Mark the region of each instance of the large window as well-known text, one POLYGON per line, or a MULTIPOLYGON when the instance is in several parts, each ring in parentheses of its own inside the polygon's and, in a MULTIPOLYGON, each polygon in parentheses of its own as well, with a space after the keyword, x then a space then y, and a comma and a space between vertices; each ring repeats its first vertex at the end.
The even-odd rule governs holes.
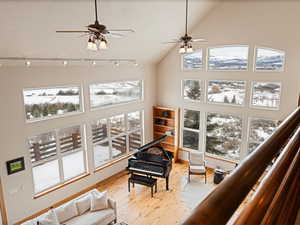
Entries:
POLYGON ((190 79, 188 80, 182 80, 182 95, 184 100, 189 101, 201 101, 202 95, 202 82, 199 80, 190 79))
POLYGON ((103 165, 111 161, 127 154, 132 151, 137 150, 143 143, 143 126, 142 111, 137 111, 126 114, 117 115, 106 119, 102 119, 95 121, 91 124, 93 145, 94 158, 95 168, 101 167, 103 165))
POLYGON ((272 134, 278 125, 278 121, 269 119, 255 118, 250 118, 249 121, 249 128, 248 147, 248 153, 250 153, 253 151, 263 142, 272 134))
POLYGON ((215 113, 208 113, 207 116, 206 140, 206 152, 211 154, 230 159, 234 160, 238 160, 240 157, 240 152, 242 136, 242 120, 240 117, 231 115, 226 115, 215 113))
POLYGON ((92 108, 102 107, 107 106, 125 103, 133 102, 137 101, 142 100, 143 96, 143 88, 142 81, 126 81, 122 82, 104 83, 90 85, 90 103, 92 108))
POLYGON ((249 47, 247 46, 224 46, 220 47, 208 48, 208 70, 247 70, 248 66, 248 51, 249 47))
POLYGON ((86 172, 86 159, 83 142, 83 134, 81 126, 74 126, 34 136, 28 139, 30 156, 31 158, 35 193, 39 193, 49 188, 67 181, 83 174, 86 172))
POLYGON ((219 103, 237 105, 244 105, 245 96, 246 88, 246 82, 244 81, 229 81, 219 80, 216 80, 212 81, 208 81, 207 94, 207 101, 210 103, 219 103))
POLYGON ((185 70, 198 70, 203 68, 203 58, 202 49, 200 49, 192 53, 183 54, 182 57, 182 69, 185 70))
POLYGON ((27 121, 31 121, 50 118, 65 115, 82 111, 81 96, 81 91, 80 87, 58 87, 56 88, 48 88, 28 89, 24 89, 23 92, 24 101, 26 117, 27 121))
POLYGON ((184 109, 183 112, 183 119, 182 138, 182 147, 186 149, 199 150, 200 144, 199 145, 200 121, 200 112, 195 110, 184 109))
POLYGON ((255 57, 255 71, 267 71, 280 72, 284 70, 285 57, 285 53, 282 51, 277 50, 268 48, 256 48, 255 57))
POLYGON ((252 82, 252 96, 251 103, 253 107, 263 108, 274 109, 279 109, 280 104, 281 88, 281 83, 275 82, 252 82))

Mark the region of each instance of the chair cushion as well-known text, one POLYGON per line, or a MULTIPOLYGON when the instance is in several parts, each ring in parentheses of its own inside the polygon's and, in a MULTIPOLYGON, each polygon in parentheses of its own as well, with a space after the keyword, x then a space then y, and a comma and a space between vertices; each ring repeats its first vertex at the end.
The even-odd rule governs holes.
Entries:
POLYGON ((77 207, 75 203, 75 201, 71 201, 55 209, 55 212, 57 216, 59 223, 62 223, 74 217, 79 215, 77 207))
POLYGON ((205 173, 206 172, 206 168, 204 166, 190 165, 190 171, 193 173, 205 173))
POLYGON ((202 164, 203 166, 204 162, 204 153, 202 152, 190 152, 189 155, 189 160, 190 164, 195 164, 200 165, 202 164))
POLYGON ((107 191, 105 191, 100 193, 92 192, 91 193, 91 212, 96 211, 108 208, 107 197, 107 191))
POLYGON ((83 196, 80 198, 75 200, 75 202, 77 206, 79 214, 80 215, 81 215, 89 210, 91 206, 91 195, 89 192, 87 195, 83 196))
POLYGON ((64 224, 67 225, 106 225, 113 221, 115 218, 114 211, 111 209, 106 209, 102 210, 94 212, 88 212, 80 216, 74 217, 74 218, 70 220, 65 222, 64 224))
POLYGON ((49 210, 47 213, 43 214, 37 218, 37 222, 38 221, 40 225, 60 225, 60 224, 56 215, 54 211, 55 210, 49 210))

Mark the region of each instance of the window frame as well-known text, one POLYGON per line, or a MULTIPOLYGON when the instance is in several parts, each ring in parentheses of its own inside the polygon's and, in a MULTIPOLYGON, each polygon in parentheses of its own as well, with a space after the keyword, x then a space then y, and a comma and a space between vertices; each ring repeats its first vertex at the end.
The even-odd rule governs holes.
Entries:
POLYGON ((181 55, 181 71, 189 72, 193 72, 202 71, 204 70, 206 65, 205 66, 204 48, 199 48, 195 50, 193 51, 195 52, 190 53, 186 53, 181 55), (184 56, 188 55, 189 54, 200 52, 201 50, 202 63, 200 68, 185 68, 184 65, 184 56))
POLYGON ((276 73, 285 72, 286 64, 286 52, 282 50, 272 48, 268 47, 256 46, 254 47, 253 64, 253 72, 264 72, 271 73, 269 72, 273 73, 272 72, 276 73), (273 51, 280 52, 284 54, 283 62, 282 65, 283 65, 281 69, 277 71, 275 70, 257 70, 256 68, 256 64, 258 49, 270 50, 273 51))
POLYGON ((72 180, 76 180, 79 178, 88 174, 88 163, 86 139, 86 128, 85 124, 81 123, 80 124, 76 123, 58 128, 46 130, 37 134, 32 135, 26 138, 26 148, 28 156, 29 161, 29 167, 31 171, 33 188, 33 194, 34 198, 37 196, 43 196, 43 193, 47 193, 61 185, 65 185, 69 184, 72 180), (31 156, 29 151, 30 147, 28 140, 32 137, 41 135, 47 133, 54 132, 56 143, 56 155, 36 162, 31 162, 31 156), (37 192, 35 192, 35 183, 33 173, 33 168, 56 160, 58 161, 59 176, 60 180, 59 183, 57 183, 37 192), (74 151, 61 152, 60 140, 59 135, 59 130, 67 128, 75 127, 80 126, 81 138, 81 148, 74 151), (81 152, 82 150, 83 155, 83 159, 84 171, 80 174, 79 174, 74 177, 68 179, 64 179, 64 176, 63 157, 76 153, 81 152))
POLYGON ((228 113, 212 111, 210 112, 205 112, 205 118, 204 125, 205 129, 204 130, 204 151, 206 156, 213 158, 217 158, 220 160, 225 160, 234 162, 238 162, 242 160, 243 158, 243 150, 244 152, 243 146, 243 142, 245 134, 244 133, 244 119, 243 115, 234 113, 228 113), (208 115, 209 113, 214 114, 228 115, 240 118, 242 127, 241 128, 240 148, 240 154, 238 159, 234 159, 225 157, 207 152, 206 146, 207 144, 207 123, 208 115))
POLYGON ((90 139, 91 141, 93 160, 93 164, 94 172, 98 171, 102 168, 109 164, 116 162, 120 160, 120 158, 126 157, 131 155, 135 152, 134 151, 130 151, 129 138, 130 134, 138 132, 140 132, 141 136, 141 146, 143 145, 145 140, 144 135, 144 110, 142 109, 137 109, 137 110, 133 110, 122 113, 114 114, 110 116, 105 117, 101 117, 91 121, 90 123, 90 127, 91 129, 93 123, 99 120, 105 119, 107 122, 108 137, 96 143, 100 144, 103 143, 108 142, 109 152, 109 160, 106 161, 102 163, 98 166, 96 166, 95 157, 94 145, 97 144, 92 142, 92 135, 90 139), (111 136, 111 118, 120 115, 124 115, 125 121, 125 130, 121 133, 117 135, 113 136, 111 136), (123 154, 115 158, 113 158, 112 149, 112 141, 123 136, 125 136, 126 140, 126 150, 125 154, 123 154), (130 130, 128 128, 128 114, 131 113, 137 112, 137 111, 140 113, 140 117, 141 127, 139 128, 134 129, 130 130))
POLYGON ((185 79, 182 79, 181 82, 181 97, 184 102, 197 103, 203 103, 205 98, 205 81, 198 79, 194 78, 188 79, 189 78, 185 79), (195 100, 187 99, 184 98, 184 93, 185 81, 189 81, 187 80, 198 81, 200 82, 201 95, 199 100, 195 100))
POLYGON ((91 112, 94 111, 104 109, 108 109, 114 107, 118 107, 134 103, 143 103, 144 101, 144 80, 142 79, 127 79, 125 80, 114 80, 110 81, 94 82, 89 84, 88 87, 88 95, 89 109, 91 112), (135 81, 139 81, 140 83, 140 88, 141 94, 140 99, 128 102, 124 102, 113 104, 101 106, 92 106, 91 95, 91 86, 94 85, 104 84, 115 83, 129 82, 133 82, 135 81))
POLYGON ((238 44, 234 45, 225 45, 213 46, 207 47, 206 52, 206 71, 208 72, 212 71, 210 72, 249 72, 249 66, 250 50, 250 46, 246 44, 238 44), (224 70, 220 69, 211 69, 210 70, 209 65, 210 49, 217 48, 224 48, 227 47, 246 47, 248 48, 247 61, 247 65, 246 69, 243 70, 233 69, 224 70))
POLYGON ((197 109, 193 109, 185 107, 181 109, 181 123, 182 125, 180 129, 181 130, 180 135, 180 147, 185 150, 192 151, 197 151, 201 152, 201 137, 202 131, 201 133, 202 126, 201 121, 202 123, 201 116, 202 112, 201 111, 197 109), (198 111, 199 113, 199 128, 198 130, 190 128, 188 128, 184 127, 184 114, 185 110, 198 111), (185 147, 184 148, 183 141, 183 134, 184 130, 190 131, 193 132, 198 133, 198 150, 193 149, 185 147))
POLYGON ((84 113, 85 111, 84 99, 83 92, 84 94, 82 84, 73 84, 75 85, 69 84, 71 85, 67 85, 49 86, 44 86, 31 88, 31 87, 28 88, 26 87, 22 89, 22 94, 23 112, 24 120, 26 124, 30 124, 32 123, 55 119, 62 118, 79 115, 84 113), (79 93, 79 104, 80 108, 79 111, 71 112, 60 115, 56 115, 48 117, 37 118, 33 119, 27 119, 26 117, 25 98, 24 91, 29 90, 30 91, 45 89, 67 88, 72 88, 70 87, 78 87, 79 93))
POLYGON ((246 106, 247 94, 247 85, 248 85, 246 80, 232 80, 214 79, 212 80, 206 80, 205 84, 206 88, 206 96, 205 94, 206 99, 205 99, 207 104, 216 105, 226 106, 239 107, 244 107, 246 106), (220 102, 212 102, 208 100, 209 94, 208 95, 209 86, 209 82, 211 81, 215 81, 232 82, 244 82, 244 83, 245 88, 244 89, 245 91, 243 104, 235 104, 220 102))
POLYGON ((249 104, 250 108, 256 109, 269 110, 274 111, 278 111, 280 110, 282 94, 282 82, 280 81, 264 81, 266 80, 260 81, 255 80, 251 81, 250 98, 249 104), (279 102, 278 107, 274 107, 260 106, 253 105, 253 100, 254 88, 254 83, 274 83, 279 84, 280 88, 279 98, 279 102))

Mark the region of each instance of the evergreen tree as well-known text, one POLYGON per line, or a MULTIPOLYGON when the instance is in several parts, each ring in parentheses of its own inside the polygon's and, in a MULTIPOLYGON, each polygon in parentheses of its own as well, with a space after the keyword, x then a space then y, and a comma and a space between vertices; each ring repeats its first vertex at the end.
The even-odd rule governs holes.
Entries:
POLYGON ((188 87, 189 86, 193 86, 191 87, 190 88, 186 90, 187 97, 188 97, 193 100, 200 100, 201 94, 201 89, 200 85, 198 81, 193 81, 193 83, 189 83, 188 87))
POLYGON ((236 95, 234 95, 232 101, 231 102, 232 104, 236 104, 237 103, 236 100, 236 95))
POLYGON ((224 103, 229 103, 229 100, 226 94, 224 97, 224 103))

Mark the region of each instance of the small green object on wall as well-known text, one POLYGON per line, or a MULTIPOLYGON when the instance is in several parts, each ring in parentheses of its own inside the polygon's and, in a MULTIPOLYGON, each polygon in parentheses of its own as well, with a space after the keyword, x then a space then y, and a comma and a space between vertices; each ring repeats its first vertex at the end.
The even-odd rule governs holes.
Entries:
POLYGON ((19 172, 23 170, 25 170, 25 168, 24 157, 19 157, 21 158, 17 158, 6 162, 7 171, 8 175, 9 175, 19 172))

